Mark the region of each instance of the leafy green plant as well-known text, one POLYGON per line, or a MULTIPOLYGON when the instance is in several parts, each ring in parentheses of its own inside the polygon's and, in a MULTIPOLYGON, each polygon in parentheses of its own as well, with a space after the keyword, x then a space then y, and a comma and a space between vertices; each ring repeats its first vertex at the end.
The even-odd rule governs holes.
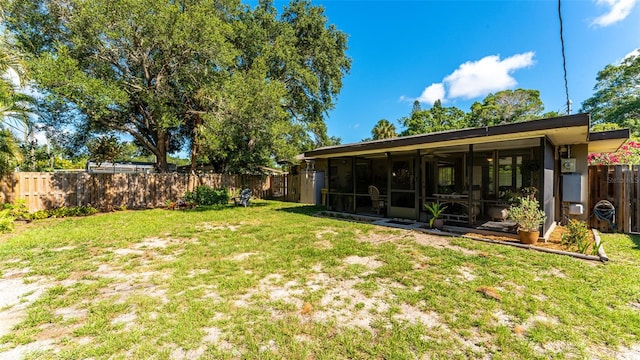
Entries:
POLYGON ((41 219, 52 218, 77 217, 93 215, 99 212, 97 209, 91 206, 87 206, 69 207, 62 206, 62 207, 52 209, 44 210, 40 210, 30 214, 31 219, 37 220, 41 219))
POLYGON ((532 232, 535 231, 539 231, 539 227, 543 224, 546 219, 546 214, 541 209, 537 199, 526 196, 518 199, 518 203, 516 205, 512 205, 509 210, 509 218, 517 223, 520 230, 532 232))
POLYGON ((39 210, 31 214, 32 215, 32 219, 35 220, 45 219, 50 217, 49 211, 47 210, 39 210))
POLYGON ((14 218, 18 220, 32 220, 32 216, 29 211, 24 199, 17 199, 14 204, 8 203, 2 205, 3 209, 9 210, 9 214, 14 218))
POLYGON ((448 207, 436 202, 433 202, 428 204, 424 204, 425 209, 431 214, 431 217, 429 221, 429 226, 432 227, 435 220, 438 219, 447 208, 448 207))
POLYGON ((9 209, 5 209, 0 211, 0 233, 7 233, 13 231, 15 218, 11 214, 11 210, 9 209))
POLYGON ((568 232, 562 235, 562 244, 583 254, 588 254, 597 255, 602 243, 596 244, 589 236, 589 231, 586 223, 583 221, 571 219, 567 225, 568 232))
POLYGON ((224 188, 214 189, 209 186, 205 185, 200 185, 192 192, 186 192, 183 199, 187 202, 194 203, 198 205, 207 206, 212 205, 227 204, 230 198, 227 189, 224 188))

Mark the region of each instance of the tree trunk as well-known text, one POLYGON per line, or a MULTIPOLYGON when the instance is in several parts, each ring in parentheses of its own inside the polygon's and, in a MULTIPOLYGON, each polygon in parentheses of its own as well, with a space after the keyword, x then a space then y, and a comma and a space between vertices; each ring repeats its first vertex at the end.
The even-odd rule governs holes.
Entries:
POLYGON ((157 150, 156 157, 156 165, 158 172, 163 173, 168 172, 167 153, 168 147, 168 138, 166 130, 158 130, 157 150))
POLYGON ((195 173, 197 157, 197 153, 198 147, 197 140, 198 132, 197 134, 198 127, 200 123, 200 116, 196 113, 195 118, 194 125, 192 133, 191 152, 191 156, 190 173, 195 173))

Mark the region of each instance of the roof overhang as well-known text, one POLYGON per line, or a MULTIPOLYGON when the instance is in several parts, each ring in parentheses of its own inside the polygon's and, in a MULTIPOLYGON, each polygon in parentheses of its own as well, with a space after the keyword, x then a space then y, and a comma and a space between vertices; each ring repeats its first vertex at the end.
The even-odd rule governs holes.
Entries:
POLYGON ((578 114, 560 117, 479 128, 473 128, 440 132, 373 141, 319 148, 305 153, 305 158, 327 158, 341 156, 361 156, 389 152, 400 152, 432 149, 460 145, 496 143, 508 141, 532 139, 546 137, 555 145, 566 145, 587 144, 593 141, 595 148, 610 149, 617 144, 618 148, 628 137, 628 131, 625 139, 623 131, 610 131, 605 133, 616 133, 604 135, 589 132, 590 119, 589 114, 578 114), (601 144, 595 147, 595 143, 601 144))
POLYGON ((593 132, 589 133, 588 151, 591 153, 600 153, 613 152, 617 151, 624 142, 630 138, 630 129, 620 129, 618 130, 614 130, 598 132, 593 132))
POLYGON ((305 153, 305 157, 323 158, 341 156, 354 156, 385 152, 398 152, 425 149, 430 149, 460 145, 478 144, 545 137, 557 145, 586 143, 588 139, 589 114, 578 114, 568 116, 486 127, 447 131, 366 142, 319 148, 305 153))

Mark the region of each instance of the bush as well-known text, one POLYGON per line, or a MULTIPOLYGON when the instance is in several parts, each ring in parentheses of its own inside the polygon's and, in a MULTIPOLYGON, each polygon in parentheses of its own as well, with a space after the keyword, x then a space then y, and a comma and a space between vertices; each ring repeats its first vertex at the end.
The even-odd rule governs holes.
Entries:
POLYGON ((95 214, 99 211, 97 209, 90 206, 85 206, 71 207, 71 208, 63 206, 58 208, 52 209, 47 211, 49 217, 58 217, 56 218, 86 216, 95 214))
POLYGON ((568 232, 562 235, 562 244, 567 246, 569 249, 573 249, 583 254, 587 254, 591 248, 591 255, 597 255, 601 244, 596 245, 589 237, 589 231, 586 223, 582 221, 571 219, 567 225, 568 232))
POLYGON ((33 219, 31 214, 29 212, 28 208, 24 199, 17 199, 14 204, 6 203, 1 206, 5 210, 9 210, 9 214, 15 219, 20 220, 25 220, 29 221, 33 219))
POLYGON ((213 189, 209 186, 205 185, 200 185, 192 192, 186 192, 184 196, 184 200, 189 203, 194 203, 198 205, 207 206, 212 205, 227 204, 230 198, 227 189, 223 188, 213 189))
POLYGON ((0 233, 7 233, 13 231, 15 218, 10 214, 11 209, 5 209, 0 211, 0 233))

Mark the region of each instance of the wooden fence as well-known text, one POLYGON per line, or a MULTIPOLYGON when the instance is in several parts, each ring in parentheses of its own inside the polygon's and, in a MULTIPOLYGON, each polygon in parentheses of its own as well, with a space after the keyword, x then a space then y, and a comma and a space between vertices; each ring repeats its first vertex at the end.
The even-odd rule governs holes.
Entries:
POLYGON ((612 203, 615 208, 615 218, 616 228, 614 229, 605 221, 599 220, 596 216, 592 214, 589 220, 591 227, 607 232, 617 231, 627 233, 636 233, 640 232, 640 165, 627 166, 621 165, 613 166, 589 166, 589 208, 591 212, 600 200, 606 200, 612 203))
POLYGON ((150 208, 163 206, 167 201, 174 201, 199 185, 206 185, 216 188, 224 187, 234 192, 244 188, 251 188, 253 196, 258 198, 288 200, 290 191, 286 184, 290 182, 287 175, 265 176, 209 174, 203 175, 192 175, 171 173, 167 174, 98 174, 76 173, 11 173, 0 180, 0 201, 5 202, 14 202, 19 199, 24 199, 30 211, 54 208, 64 206, 70 207, 88 205, 101 209, 110 209, 125 206, 129 208, 150 208))

